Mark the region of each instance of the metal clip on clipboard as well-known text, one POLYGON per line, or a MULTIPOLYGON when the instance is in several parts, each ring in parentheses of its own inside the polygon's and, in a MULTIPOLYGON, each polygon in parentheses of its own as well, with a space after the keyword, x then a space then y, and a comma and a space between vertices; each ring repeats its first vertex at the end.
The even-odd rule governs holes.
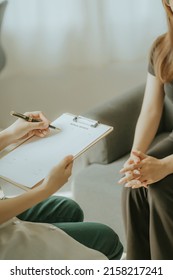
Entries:
POLYGON ((73 121, 79 123, 90 126, 91 127, 97 128, 96 127, 98 126, 99 122, 88 118, 86 118, 82 116, 75 116, 73 119, 73 121))

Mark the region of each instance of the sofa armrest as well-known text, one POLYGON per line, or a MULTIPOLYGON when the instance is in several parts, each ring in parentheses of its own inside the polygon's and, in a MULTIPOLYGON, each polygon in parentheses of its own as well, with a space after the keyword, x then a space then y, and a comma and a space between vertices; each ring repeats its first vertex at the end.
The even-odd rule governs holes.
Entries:
POLYGON ((89 164, 94 162, 106 164, 112 162, 121 157, 130 151, 132 145, 136 123, 141 108, 145 86, 143 85, 127 92, 117 96, 111 100, 102 104, 101 104, 96 107, 91 109, 84 114, 84 116, 94 119, 106 124, 113 126, 114 130, 107 136, 103 139, 90 150, 87 155, 92 157, 92 159, 88 159, 89 164))

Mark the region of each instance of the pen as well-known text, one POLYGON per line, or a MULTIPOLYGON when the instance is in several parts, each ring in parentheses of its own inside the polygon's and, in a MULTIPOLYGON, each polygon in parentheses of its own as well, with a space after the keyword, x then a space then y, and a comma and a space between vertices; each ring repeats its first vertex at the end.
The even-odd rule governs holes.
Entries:
MULTIPOLYGON (((32 117, 24 115, 25 114, 18 113, 14 111, 12 111, 11 110, 10 115, 20 118, 24 119, 25 121, 32 122, 39 122, 42 120, 32 118, 32 117)), ((61 131, 61 129, 56 127, 52 125, 48 125, 50 126, 48 127, 56 130, 61 131)))

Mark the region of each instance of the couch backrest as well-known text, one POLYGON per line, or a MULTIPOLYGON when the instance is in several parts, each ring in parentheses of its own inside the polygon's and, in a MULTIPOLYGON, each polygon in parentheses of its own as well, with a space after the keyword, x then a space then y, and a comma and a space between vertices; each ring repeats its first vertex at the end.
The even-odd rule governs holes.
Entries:
POLYGON ((173 102, 170 98, 166 96, 165 99, 165 104, 163 114, 162 120, 163 124, 163 131, 167 132, 171 132, 173 129, 173 102))
MULTIPOLYGON (((136 124, 141 108, 144 93, 145 89, 145 84, 140 86, 132 89, 125 93, 121 95, 116 96, 115 98, 104 103, 95 108, 93 108, 85 114, 88 117, 99 120, 99 121, 113 126, 114 130, 112 133, 102 140, 101 147, 101 151, 97 145, 92 152, 92 157, 90 154, 88 161, 90 163, 95 162, 107 164, 112 162, 116 160, 130 152, 132 146, 136 124), (99 153, 102 151, 102 154, 99 153)), ((162 132, 168 132, 172 130, 173 126, 173 105, 170 99, 166 95, 163 115, 158 130, 158 134, 162 132)))
MULTIPOLYGON (((85 116, 98 120, 103 123, 113 126, 114 130, 108 136, 103 139, 103 146, 105 150, 103 158, 104 159, 102 163, 109 163, 123 156, 130 151, 132 145, 136 123, 140 111, 143 98, 144 90, 144 85, 134 88, 125 93, 121 94, 110 100, 109 100, 103 104, 98 105, 97 107, 93 108, 86 112, 85 116)), ((100 157, 96 156, 99 152, 95 146, 95 158, 98 163, 100 161, 100 157)))

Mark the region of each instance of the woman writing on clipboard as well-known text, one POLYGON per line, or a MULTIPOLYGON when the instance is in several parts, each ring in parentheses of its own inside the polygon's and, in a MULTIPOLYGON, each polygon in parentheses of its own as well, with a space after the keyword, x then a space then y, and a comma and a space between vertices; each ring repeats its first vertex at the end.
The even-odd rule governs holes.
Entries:
MULTIPOLYGON (((95 223, 83 222, 83 212, 76 202, 68 198, 57 196, 50 196, 61 188, 68 180, 72 171, 73 156, 68 156, 53 168, 41 184, 37 187, 19 196, 9 199, 0 199, 0 259, 107 259, 120 259, 123 251, 123 248, 116 233, 109 227, 99 223, 95 223)), ((11 144, 34 135, 41 137, 46 136, 49 132, 49 122, 42 112, 37 112, 25 113, 26 115, 42 121, 36 122, 30 122, 20 119, 4 130, 0 132, 0 150, 2 150, 11 144)))

